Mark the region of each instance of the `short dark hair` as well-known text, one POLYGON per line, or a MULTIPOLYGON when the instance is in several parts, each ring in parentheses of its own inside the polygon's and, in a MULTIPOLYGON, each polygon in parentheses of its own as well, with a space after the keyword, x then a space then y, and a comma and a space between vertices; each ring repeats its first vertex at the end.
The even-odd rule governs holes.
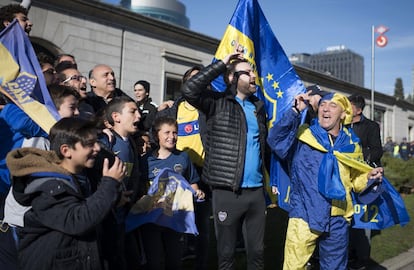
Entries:
POLYGON ((150 92, 150 83, 148 81, 142 80, 137 81, 134 85, 134 87, 138 84, 142 85, 145 91, 145 92, 149 94, 150 92))
POLYGON ((109 124, 113 126, 114 125, 114 121, 112 117, 112 113, 116 112, 121 113, 123 108, 125 104, 131 102, 135 103, 135 102, 131 97, 127 96, 119 96, 114 98, 113 98, 106 106, 104 110, 105 111, 104 115, 104 120, 108 121, 109 124))
POLYGON ((0 31, 4 29, 6 27, 2 24, 5 22, 12 22, 16 15, 16 14, 21 13, 27 16, 28 14, 28 10, 24 7, 19 4, 10 4, 0 8, 0 31))
POLYGON ((182 79, 182 83, 185 83, 190 77, 192 72, 195 71, 200 71, 203 67, 199 65, 195 65, 197 66, 194 66, 187 70, 184 74, 182 79))
POLYGON ((60 159, 64 158, 60 151, 61 145, 66 144, 70 147, 74 149, 76 143, 80 142, 83 147, 90 143, 91 135, 96 140, 98 131, 96 127, 96 123, 85 119, 72 117, 67 118, 63 118, 53 125, 50 131, 49 135, 50 145, 50 149, 56 153, 60 159))
MULTIPOLYGON (((74 55, 66 53, 61 53, 63 54, 58 54, 56 57, 55 61, 54 66, 56 66, 60 63, 60 59, 65 56, 67 56, 73 58, 73 59, 75 62, 76 64, 76 60, 74 55)), ((69 61, 62 61, 65 62, 71 62, 69 61)))
POLYGON ((364 110, 365 104, 365 100, 363 96, 356 94, 352 94, 352 95, 348 97, 349 101, 358 108, 362 110, 364 110))
POLYGON ((67 69, 78 69, 76 64, 74 64, 68 61, 64 61, 59 63, 55 66, 55 69, 57 73, 61 73, 63 71, 67 69))
POLYGON ((236 66, 240 63, 245 63, 243 62, 250 63, 246 60, 248 59, 238 59, 234 60, 228 65, 225 73, 224 80, 227 86, 231 85, 234 82, 230 82, 228 77, 235 72, 236 66))
POLYGON ((173 125, 177 127, 175 128, 178 128, 178 125, 176 119, 168 116, 162 116, 160 117, 155 119, 153 124, 152 131, 153 138, 156 143, 159 144, 158 133, 161 129, 161 126, 165 124, 169 125, 173 125))
POLYGON ((68 96, 73 96, 77 99, 79 100, 80 99, 80 95, 73 87, 62 85, 53 84, 48 87, 50 95, 54 104, 57 110, 62 105, 63 101, 63 99, 67 97, 68 96))
POLYGON ((53 57, 48 54, 47 54, 43 52, 38 52, 40 53, 36 53, 38 54, 36 55, 39 62, 41 66, 42 66, 47 63, 53 66, 54 65, 54 61, 53 57))

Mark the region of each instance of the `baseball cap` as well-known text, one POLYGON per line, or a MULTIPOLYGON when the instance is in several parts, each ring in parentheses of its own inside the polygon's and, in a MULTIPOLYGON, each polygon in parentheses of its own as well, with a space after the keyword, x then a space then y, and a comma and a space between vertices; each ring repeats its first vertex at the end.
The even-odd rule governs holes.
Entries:
POLYGON ((358 194, 358 200, 363 204, 369 204, 373 202, 382 194, 384 190, 382 186, 382 181, 381 183, 379 179, 370 179, 367 184, 367 187, 362 191, 358 194))
POLYGON ((329 92, 321 90, 321 89, 318 85, 314 84, 316 85, 312 85, 308 87, 307 86, 307 91, 312 91, 309 95, 311 96, 316 95, 320 95, 322 97, 328 94, 329 94, 329 92))

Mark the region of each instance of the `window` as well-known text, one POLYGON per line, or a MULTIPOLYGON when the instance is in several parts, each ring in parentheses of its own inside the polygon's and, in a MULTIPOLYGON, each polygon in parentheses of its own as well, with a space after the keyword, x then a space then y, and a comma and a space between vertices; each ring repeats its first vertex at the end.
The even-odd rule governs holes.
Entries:
POLYGON ((181 90, 180 90, 182 82, 181 83, 181 79, 172 77, 168 77, 168 74, 166 77, 165 93, 164 100, 174 100, 180 96, 181 94, 181 90))

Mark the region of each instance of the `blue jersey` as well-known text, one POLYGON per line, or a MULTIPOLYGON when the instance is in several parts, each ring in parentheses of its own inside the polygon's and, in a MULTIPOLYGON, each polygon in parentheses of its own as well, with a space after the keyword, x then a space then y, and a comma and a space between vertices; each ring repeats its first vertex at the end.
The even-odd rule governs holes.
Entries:
POLYGON ((144 156, 144 164, 146 167, 148 180, 152 181, 159 173, 162 169, 166 168, 170 168, 175 172, 180 174, 191 184, 199 182, 199 177, 195 168, 186 152, 175 150, 165 159, 160 159, 154 156, 152 152, 144 156))

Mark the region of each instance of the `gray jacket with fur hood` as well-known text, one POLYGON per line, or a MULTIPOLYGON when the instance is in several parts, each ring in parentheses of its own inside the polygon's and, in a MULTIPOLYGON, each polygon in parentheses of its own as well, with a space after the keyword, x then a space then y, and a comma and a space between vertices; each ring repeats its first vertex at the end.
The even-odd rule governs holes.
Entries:
POLYGON ((101 265, 96 240, 96 227, 103 219, 117 199, 119 183, 110 177, 104 177, 97 191, 87 198, 82 195, 77 178, 59 166, 60 160, 54 152, 41 150, 34 148, 20 148, 9 153, 6 160, 12 176, 13 197, 18 205, 25 207, 23 212, 19 213, 11 211, 14 215, 22 215, 24 226, 18 227, 19 247, 19 269, 101 269, 101 265))

